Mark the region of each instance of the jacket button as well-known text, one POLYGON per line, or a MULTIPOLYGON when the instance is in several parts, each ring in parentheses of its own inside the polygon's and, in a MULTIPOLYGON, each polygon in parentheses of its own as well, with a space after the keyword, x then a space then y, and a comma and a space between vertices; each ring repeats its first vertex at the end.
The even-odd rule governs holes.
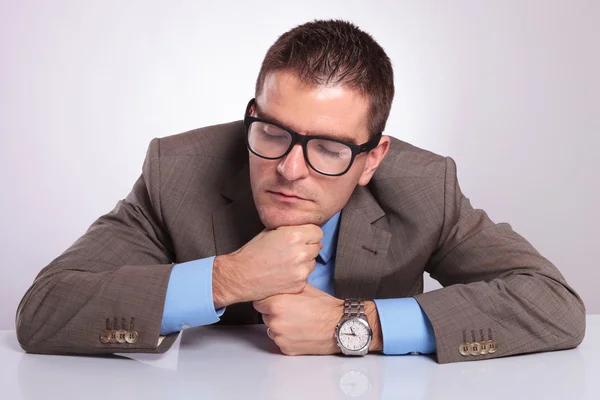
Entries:
POLYGON ((121 329, 117 331, 116 330, 115 336, 116 334, 116 341, 121 344, 125 343, 126 341, 126 337, 128 332, 125 330, 121 329))
POLYGON ((466 342, 465 343, 461 343, 459 346, 459 351, 462 356, 468 356, 470 351, 470 343, 466 342))
POLYGON ((103 344, 107 344, 110 343, 111 335, 112 337, 112 333, 110 330, 106 330, 102 332, 100 336, 100 340, 103 344))
POLYGON ((469 355, 476 356, 480 355, 481 348, 480 343, 476 342, 472 342, 470 345, 469 355))
POLYGON ((480 342, 480 349, 481 347, 480 353, 481 355, 485 355, 489 353, 489 348, 488 341, 484 341, 480 342))
POLYGON ((137 331, 131 330, 129 331, 128 331, 125 337, 125 341, 130 344, 133 344, 137 342, 139 337, 137 331))

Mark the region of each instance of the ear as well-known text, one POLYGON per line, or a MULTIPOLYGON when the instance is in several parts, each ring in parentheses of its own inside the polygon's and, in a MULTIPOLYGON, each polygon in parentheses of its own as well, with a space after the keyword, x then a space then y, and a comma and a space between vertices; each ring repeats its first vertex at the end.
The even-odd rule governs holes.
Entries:
POLYGON ((389 150, 390 140, 389 136, 382 136, 378 145, 375 149, 371 150, 367 155, 367 158, 364 169, 359 179, 358 184, 364 186, 368 184, 377 168, 389 150))

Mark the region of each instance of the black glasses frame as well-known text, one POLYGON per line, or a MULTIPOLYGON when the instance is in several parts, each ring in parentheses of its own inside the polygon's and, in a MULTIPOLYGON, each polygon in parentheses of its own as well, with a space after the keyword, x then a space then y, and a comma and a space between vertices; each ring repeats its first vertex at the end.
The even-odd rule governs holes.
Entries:
POLYGON ((359 145, 347 142, 326 136, 320 136, 302 135, 287 127, 283 126, 278 123, 255 117, 250 114, 251 107, 256 103, 254 98, 248 102, 244 118, 244 123, 246 131, 245 138, 246 144, 249 150, 258 157, 269 160, 274 160, 282 158, 289 154, 293 147, 298 143, 302 146, 304 159, 309 166, 318 173, 328 176, 340 176, 346 173, 352 167, 355 157, 361 153, 370 151, 377 147, 382 136, 381 132, 377 134, 369 141, 359 145), (307 154, 307 146, 309 141, 314 139, 327 140, 340 143, 349 147, 352 155, 348 167, 342 172, 335 174, 326 173, 313 166, 310 161, 307 154), (258 153, 250 147, 249 139, 250 125, 254 122, 261 122, 270 124, 282 129, 290 134, 292 139, 288 149, 280 157, 266 157, 258 153))

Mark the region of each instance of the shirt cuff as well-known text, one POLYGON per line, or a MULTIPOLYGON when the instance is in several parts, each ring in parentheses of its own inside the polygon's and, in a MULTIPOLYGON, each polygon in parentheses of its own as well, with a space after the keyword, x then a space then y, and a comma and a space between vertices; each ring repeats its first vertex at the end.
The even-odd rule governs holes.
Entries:
POLYGON ((215 256, 174 265, 168 283, 160 334, 165 335, 180 331, 187 328, 212 324, 219 321, 219 317, 223 315, 225 308, 215 310, 212 289, 212 275, 215 256))
POLYGON ((374 300, 379 316, 383 339, 383 354, 404 354, 413 353, 430 354, 436 351, 435 335, 431 324, 428 318, 415 299, 411 298, 405 298, 374 300))

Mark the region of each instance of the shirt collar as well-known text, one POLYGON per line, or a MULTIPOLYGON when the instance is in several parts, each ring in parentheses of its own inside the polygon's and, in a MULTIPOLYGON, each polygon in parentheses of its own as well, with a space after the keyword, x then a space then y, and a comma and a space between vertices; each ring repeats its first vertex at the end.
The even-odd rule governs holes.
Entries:
POLYGON ((326 265, 334 254, 337 246, 337 242, 336 244, 338 233, 339 221, 341 210, 328 220, 321 228, 323 232, 323 237, 321 241, 323 246, 319 254, 326 265))

